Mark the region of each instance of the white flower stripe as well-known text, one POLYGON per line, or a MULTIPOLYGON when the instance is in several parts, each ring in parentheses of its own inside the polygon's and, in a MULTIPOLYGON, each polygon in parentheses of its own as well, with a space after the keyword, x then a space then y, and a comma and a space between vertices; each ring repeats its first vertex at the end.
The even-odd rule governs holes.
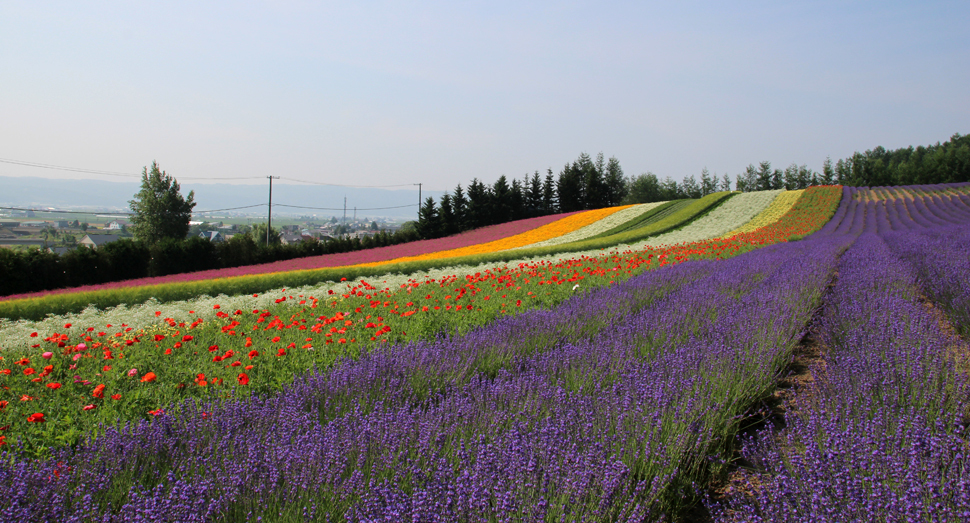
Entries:
POLYGON ((735 235, 753 231, 776 222, 793 207, 796 202, 804 192, 804 188, 800 190, 784 191, 776 197, 766 209, 760 213, 747 223, 740 227, 722 235, 721 237, 730 237, 735 235))
POLYGON ((653 202, 655 203, 640 204, 614 213, 598 221, 574 231, 555 238, 532 244, 520 248, 529 248, 558 245, 586 239, 597 235, 637 218, 647 212, 667 202, 653 202))
POLYGON ((641 250, 648 247, 669 246, 677 244, 688 243, 716 238, 743 225, 767 208, 770 204, 782 191, 777 190, 736 194, 706 215, 682 228, 635 243, 616 247, 621 250, 641 250))

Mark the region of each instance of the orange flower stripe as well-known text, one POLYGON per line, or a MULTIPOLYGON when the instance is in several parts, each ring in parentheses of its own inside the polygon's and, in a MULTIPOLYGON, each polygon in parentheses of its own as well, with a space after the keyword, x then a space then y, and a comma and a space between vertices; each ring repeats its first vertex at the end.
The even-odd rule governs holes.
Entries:
POLYGON ((592 210, 572 215, 529 231, 494 241, 466 247, 435 252, 417 256, 403 257, 385 261, 366 263, 358 266, 376 266, 395 263, 424 260, 457 257, 515 249, 551 239, 572 232, 620 211, 631 207, 631 205, 592 210))

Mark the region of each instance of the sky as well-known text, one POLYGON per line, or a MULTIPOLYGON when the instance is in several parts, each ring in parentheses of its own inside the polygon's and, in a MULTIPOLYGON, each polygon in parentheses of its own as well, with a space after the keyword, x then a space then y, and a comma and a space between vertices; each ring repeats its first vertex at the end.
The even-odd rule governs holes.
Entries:
MULTIPOLYGON (((970 131, 970 2, 689 2, 251 2, 0 2, 0 159, 137 175, 154 160, 178 180, 265 184, 267 175, 319 183, 377 186, 423 184, 424 189, 449 190, 476 177, 487 182, 551 168, 556 173, 583 152, 617 157, 627 176, 648 172, 680 180, 704 169, 733 176, 764 159, 781 168, 795 162, 820 171, 826 156, 836 160, 880 145, 889 148, 933 144, 970 131)), ((121 177, 0 163, 0 176, 117 180, 121 177)))

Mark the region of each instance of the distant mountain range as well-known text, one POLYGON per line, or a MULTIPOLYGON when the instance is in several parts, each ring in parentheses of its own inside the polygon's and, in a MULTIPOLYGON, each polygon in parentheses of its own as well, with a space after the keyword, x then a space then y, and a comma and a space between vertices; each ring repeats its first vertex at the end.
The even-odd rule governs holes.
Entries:
MULTIPOLYGON (((343 216, 344 196, 347 203, 347 216, 352 217, 356 205, 358 217, 417 218, 418 191, 339 187, 316 185, 298 185, 273 182, 273 215, 300 216, 304 215, 331 216, 343 216), (309 209, 289 207, 283 205, 320 208, 327 209, 309 209)), ((128 202, 140 188, 140 182, 116 182, 96 180, 79 180, 0 176, 0 206, 31 208, 54 208, 68 210, 81 210, 128 211, 128 202)), ((187 195, 190 190, 195 192, 196 211, 234 208, 262 204, 262 206, 228 212, 265 217, 268 197, 268 184, 258 185, 202 184, 180 183, 182 195, 187 195)), ((422 197, 434 196, 437 201, 443 193, 439 191, 422 191, 422 197)), ((223 217, 226 212, 213 213, 223 217)))

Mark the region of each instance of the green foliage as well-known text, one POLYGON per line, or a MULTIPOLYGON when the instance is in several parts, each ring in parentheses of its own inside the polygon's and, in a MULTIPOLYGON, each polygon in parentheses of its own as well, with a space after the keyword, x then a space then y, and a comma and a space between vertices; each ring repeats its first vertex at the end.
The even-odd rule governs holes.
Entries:
POLYGON ((850 157, 838 161, 831 175, 837 183, 855 186, 884 186, 953 183, 970 181, 970 135, 961 135, 957 132, 948 141, 934 145, 902 148, 894 150, 888 150, 880 146, 862 153, 856 152, 850 157))
POLYGON ((629 184, 629 190, 623 202, 625 204, 650 203, 655 202, 664 201, 659 180, 655 174, 648 172, 639 175, 630 179, 629 184))
POLYGON ((131 228, 137 240, 153 245, 165 238, 181 239, 187 236, 192 209, 195 207, 193 190, 186 199, 181 195, 179 183, 165 172, 160 170, 157 163, 153 161, 150 172, 147 167, 143 169, 141 190, 135 194, 135 199, 129 201, 130 210, 134 213, 131 217, 132 224, 131 228))
MULTIPOLYGON (((253 225, 251 229, 247 235, 254 241, 256 245, 263 246, 267 246, 267 223, 264 222, 253 225)), ((269 234, 269 245, 281 245, 281 235, 278 229, 270 227, 269 234)))

